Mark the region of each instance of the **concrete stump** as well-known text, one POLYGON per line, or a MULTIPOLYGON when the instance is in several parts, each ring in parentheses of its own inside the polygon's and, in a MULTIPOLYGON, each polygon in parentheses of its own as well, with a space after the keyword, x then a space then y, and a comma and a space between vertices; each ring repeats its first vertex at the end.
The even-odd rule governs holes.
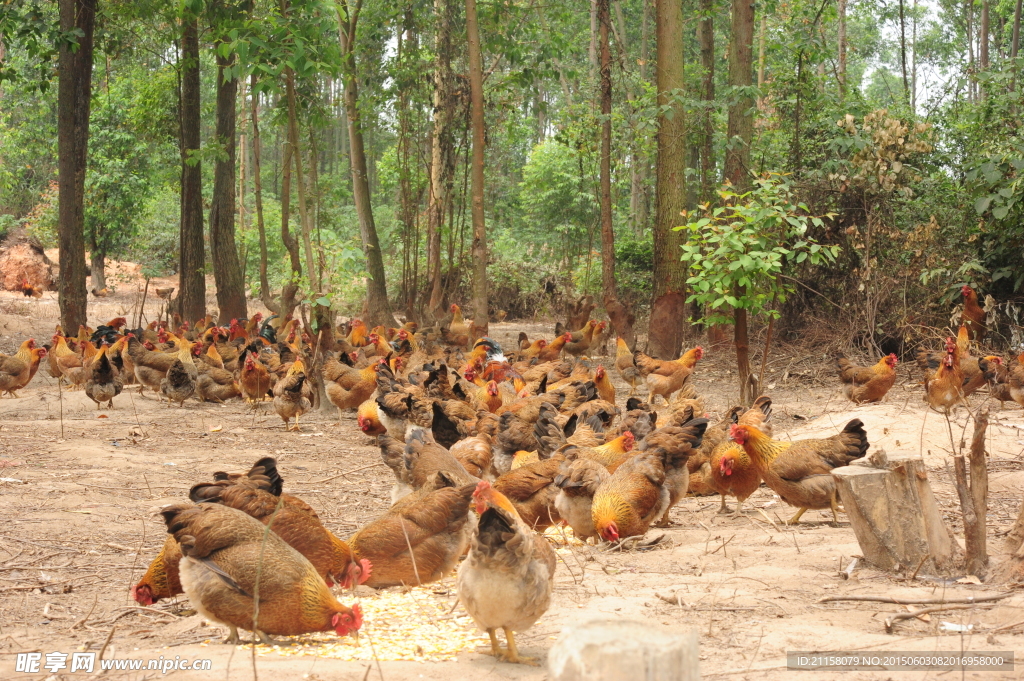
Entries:
POLYGON ((692 630, 682 634, 672 634, 640 622, 617 620, 595 620, 566 626, 548 654, 548 670, 550 681, 700 681, 698 634, 692 630))
POLYGON ((832 472, 842 502, 866 560, 884 570, 909 572, 920 568, 921 574, 949 576, 959 574, 963 565, 963 551, 945 524, 929 484, 924 462, 919 456, 898 454, 888 457, 879 451, 880 456, 869 457, 877 466, 853 465, 836 469, 832 472))

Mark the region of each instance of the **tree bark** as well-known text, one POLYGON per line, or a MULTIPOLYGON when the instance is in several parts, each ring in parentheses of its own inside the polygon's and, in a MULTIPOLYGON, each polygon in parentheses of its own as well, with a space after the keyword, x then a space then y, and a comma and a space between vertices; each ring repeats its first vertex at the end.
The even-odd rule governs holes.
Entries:
MULTIPOLYGON (((839 93, 840 101, 844 101, 846 94, 847 62, 847 27, 846 22, 847 0, 838 0, 838 58, 837 75, 839 87, 839 93)), ((764 19, 761 20, 763 25, 764 19)))
POLYGON ((685 288, 686 272, 681 260, 682 233, 673 229, 682 223, 681 213, 686 207, 687 194, 685 172, 687 153, 687 128, 684 105, 681 101, 686 87, 683 56, 684 26, 681 0, 656 0, 656 69, 657 103, 660 111, 657 137, 656 216, 653 236, 654 268, 651 319, 647 352, 658 359, 672 359, 678 356, 681 348, 685 313, 685 288))
POLYGON ((743 308, 736 307, 733 311, 734 317, 734 343, 736 351, 741 404, 745 406, 751 404, 752 398, 750 391, 750 378, 749 343, 747 319, 747 311, 743 308))
POLYGON ((202 170, 198 156, 191 158, 200 150, 200 62, 197 17, 185 14, 182 24, 182 52, 180 108, 181 204, 179 234, 180 241, 178 309, 184 319, 194 321, 206 317, 205 255, 202 195, 202 170))
POLYGON ((623 338, 629 347, 635 347, 635 336, 632 326, 633 318, 618 299, 615 272, 615 243, 611 199, 611 122, 612 100, 611 59, 609 40, 611 29, 610 0, 597 0, 599 68, 599 106, 601 117, 601 140, 599 166, 599 196, 601 237, 603 304, 613 327, 618 335, 623 338))
MULTIPOLYGON (((734 103, 729 107, 727 131, 728 138, 724 171, 724 179, 732 184, 738 193, 746 192, 750 186, 750 148, 753 132, 753 118, 750 111, 754 104, 749 95, 736 96, 734 103)), ((732 37, 729 54, 729 83, 734 88, 748 88, 752 83, 752 52, 754 17, 754 6, 752 0, 733 0, 731 22, 732 37)))
POLYGON ((337 6, 339 33, 343 64, 344 102, 348 125, 349 153, 354 200, 359 221, 361 239, 367 264, 367 324, 371 327, 378 325, 393 327, 398 325, 393 314, 387 292, 383 259, 374 219, 359 106, 355 56, 355 40, 362 0, 356 0, 355 6, 350 7, 347 0, 342 0, 337 6))
POLYGON ((234 55, 222 56, 218 53, 216 58, 218 67, 216 114, 216 139, 223 147, 224 153, 215 164, 214 184, 209 223, 211 252, 219 311, 219 324, 227 324, 233 319, 244 319, 247 315, 244 286, 235 239, 235 205, 236 114, 237 77, 225 78, 225 71, 233 67, 234 55))
POLYGON ((271 296, 268 275, 268 254, 266 233, 263 210, 262 194, 261 159, 262 150, 258 116, 258 105, 257 80, 256 75, 252 74, 250 80, 252 138, 254 197, 260 252, 259 274, 260 282, 260 298, 264 305, 273 313, 279 314, 281 309, 279 303, 271 296))
MULTIPOLYGON (((983 0, 980 25, 979 46, 979 62, 981 71, 987 71, 990 65, 989 46, 990 22, 990 0, 983 0)), ((984 98, 985 93, 983 88, 981 93, 984 98)))
POLYGON ((1010 52, 1012 73, 1011 82, 1011 92, 1015 89, 1017 70, 1016 61, 1019 49, 1020 41, 1020 28, 1022 9, 1022 0, 1017 0, 1015 6, 1013 18, 1013 23, 1010 52))
POLYGON ((700 0, 701 18, 698 24, 698 30, 703 76, 701 95, 704 105, 702 112, 702 127, 700 157, 701 186, 700 199, 702 203, 712 201, 714 197, 714 181, 715 173, 713 148, 714 138, 714 105, 715 99, 714 74, 714 0, 700 0))
POLYGON ((282 181, 280 197, 281 201, 281 231, 282 241, 288 251, 291 274, 289 281, 283 286, 281 296, 281 313, 284 318, 290 317, 297 305, 296 296, 298 289, 298 282, 302 276, 302 269, 300 251, 298 241, 290 231, 290 203, 292 157, 293 149, 291 143, 285 142, 282 157, 282 181))
POLYGON ((430 177, 430 190, 428 207, 427 260, 427 273, 429 288, 423 293, 426 299, 425 314, 428 319, 439 321, 444 315, 442 296, 441 265, 441 235, 450 206, 455 173, 454 125, 457 97, 451 62, 453 52, 452 45, 452 25, 455 14, 455 0, 435 0, 435 49, 437 58, 434 76, 434 103, 430 177))
POLYGON ((79 326, 87 323, 87 301, 84 238, 84 188, 88 148, 94 25, 97 5, 96 0, 59 0, 60 29, 66 34, 78 30, 76 50, 64 39, 60 44, 58 60, 58 167, 59 171, 58 232, 60 276, 58 286, 58 300, 63 331, 69 335, 77 334, 79 326))
POLYGON ((98 291, 106 288, 105 269, 105 255, 103 249, 93 243, 90 252, 90 274, 92 290, 98 291))
POLYGON ((288 113, 288 127, 289 141, 292 151, 299 205, 301 232, 306 259, 306 271, 311 286, 316 288, 317 296, 322 295, 322 283, 317 273, 312 246, 311 230, 306 199, 306 188, 302 162, 302 157, 297 118, 297 105, 295 91, 294 74, 291 68, 285 67, 286 94, 288 113))
POLYGON ((472 150, 471 173, 471 212, 473 232, 472 246, 473 272, 472 293, 473 323, 482 336, 488 333, 488 309, 487 254, 484 196, 485 130, 483 84, 479 30, 476 0, 466 0, 466 21, 468 45, 471 98, 472 150))
MULTIPOLYGON (((902 78, 904 88, 905 102, 910 103, 909 79, 908 74, 906 53, 905 8, 905 0, 899 0, 900 43, 900 51, 902 78)), ((971 43, 970 37, 967 43, 971 43)))

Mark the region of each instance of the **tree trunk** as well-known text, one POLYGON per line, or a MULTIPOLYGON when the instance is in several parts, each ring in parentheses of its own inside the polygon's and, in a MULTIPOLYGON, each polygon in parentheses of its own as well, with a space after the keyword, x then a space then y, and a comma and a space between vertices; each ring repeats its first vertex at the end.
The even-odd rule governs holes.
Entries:
POLYGON ((446 216, 450 209, 455 170, 454 122, 458 96, 455 91, 454 75, 451 66, 452 52, 452 25, 455 14, 455 0, 435 0, 435 49, 437 56, 434 78, 434 103, 428 212, 427 253, 427 275, 430 288, 423 293, 426 299, 425 312, 426 318, 438 322, 444 315, 442 296, 441 265, 441 237, 446 216))
MULTIPOLYGON (((727 144, 724 172, 724 179, 732 184, 738 193, 746 192, 750 186, 750 148, 753 132, 753 118, 749 112, 755 103, 749 96, 737 96, 728 111, 727 144)), ((729 83, 734 88, 749 87, 752 83, 752 52, 754 17, 754 6, 752 0, 733 0, 731 22, 732 38, 729 51, 729 83)))
POLYGON ((209 222, 211 252, 219 311, 219 324, 227 324, 233 319, 244 319, 247 315, 245 292, 235 239, 235 207, 236 113, 237 77, 225 78, 225 72, 233 67, 234 55, 222 56, 218 53, 216 58, 218 66, 216 116, 216 139, 223 145, 224 155, 218 158, 215 167, 213 194, 209 222))
POLYGON ((290 280, 282 287, 281 300, 281 313, 284 319, 290 317, 297 305, 296 296, 298 289, 298 282, 302 276, 301 258, 298 241, 290 231, 290 207, 291 173, 293 146, 286 141, 282 158, 282 181, 280 197, 281 201, 281 231, 282 241, 288 251, 291 274, 290 280))
POLYGON ((485 132, 483 83, 479 31, 476 0, 466 0, 466 21, 468 45, 471 99, 472 149, 471 174, 471 212, 473 232, 472 247, 473 271, 472 292, 473 322, 482 336, 488 333, 488 312, 487 249, 484 202, 484 158, 485 132))
MULTIPOLYGON (((910 103, 909 79, 908 74, 906 53, 905 8, 905 0, 899 0, 900 43, 901 70, 904 89, 905 102, 910 103)), ((970 45, 972 39, 968 38, 968 44, 970 45)))
POLYGON ((299 205, 301 232, 306 259, 306 271, 311 286, 316 287, 316 293, 318 297, 323 294, 322 283, 317 275, 317 270, 313 255, 311 229, 307 207, 305 178, 303 172, 302 157, 297 118, 297 106, 293 71, 286 67, 285 72, 286 94, 288 113, 288 132, 294 166, 299 205))
POLYGON ((682 46, 684 42, 681 0, 657 0, 656 39, 656 69, 657 103, 660 111, 657 137, 656 214, 653 237, 654 269, 651 318, 647 352, 658 359, 672 359, 678 357, 681 348, 685 313, 685 289, 686 271, 681 261, 681 248, 684 238, 682 233, 673 229, 682 222, 681 213, 686 207, 687 194, 685 173, 687 128, 682 98, 686 87, 682 46))
POLYGON ((599 194, 601 237, 603 303, 612 326, 618 335, 623 338, 629 347, 635 347, 636 340, 633 328, 634 317, 618 299, 615 272, 615 246, 611 197, 611 118, 612 102, 611 57, 609 42, 611 30, 610 0, 597 0, 599 68, 599 105, 601 116, 601 142, 599 180, 599 194))
POLYGON ((347 0, 342 0, 337 5, 339 33, 343 63, 344 102, 348 125, 349 153, 354 202, 359 220, 360 234, 367 265, 367 324, 371 327, 378 325, 393 327, 398 325, 392 312, 387 292, 382 254, 374 219, 358 99, 355 56, 355 40, 361 1, 350 9, 347 0))
MULTIPOLYGON (((846 22, 847 0, 838 0, 838 60, 837 73, 839 88, 839 93, 840 101, 844 101, 846 94, 847 60, 847 27, 846 22)), ((763 25, 764 19, 761 20, 763 25)))
POLYGON ((80 325, 87 324, 87 301, 84 240, 84 188, 88 147, 94 24, 97 0, 59 0, 60 29, 67 35, 78 31, 76 50, 68 41, 61 40, 58 61, 58 160, 59 178, 58 231, 60 276, 58 286, 58 299, 62 328, 67 335, 75 335, 80 325))
POLYGON ((273 313, 279 314, 281 310, 279 303, 271 296, 268 275, 268 252, 262 199, 261 158, 262 149, 258 117, 258 105, 257 80, 254 73, 250 80, 252 139, 254 197, 260 252, 259 274, 260 282, 260 298, 264 305, 273 313))
POLYGON ((1022 3, 1024 0, 1017 0, 1015 5, 1010 52, 1012 73, 1010 90, 1013 91, 1015 87, 1017 71, 1016 61, 1019 49, 1020 39, 1020 26, 1022 10, 1022 3))
POLYGON ((714 104, 715 100, 714 73, 715 53, 714 46, 714 0, 701 0, 701 19, 698 25, 698 30, 703 76, 701 95, 704 105, 702 112, 702 127, 700 157, 701 187, 700 198, 701 202, 711 202, 714 198, 714 181, 715 173, 713 148, 714 140, 714 104))
POLYGON ((740 391, 740 403, 745 406, 750 404, 752 400, 750 393, 750 377, 749 344, 746 309, 737 307, 733 309, 734 319, 734 341, 737 358, 737 367, 740 391))
MULTIPOLYGON (((990 20, 990 0, 983 0, 980 25, 979 46, 979 56, 980 70, 987 71, 990 65, 989 48, 990 20)), ((980 92, 984 96, 984 89, 980 92)))
POLYGON ((91 248, 90 253, 90 268, 91 284, 92 290, 98 291, 106 288, 105 269, 105 254, 101 247, 94 244, 91 248))
POLYGON ((179 145, 181 161, 180 212, 179 236, 180 240, 178 310, 184 320, 195 321, 206 317, 206 275, 201 163, 197 155, 200 148, 200 90, 200 61, 197 18, 185 13, 182 23, 182 45, 181 82, 179 113, 179 145))

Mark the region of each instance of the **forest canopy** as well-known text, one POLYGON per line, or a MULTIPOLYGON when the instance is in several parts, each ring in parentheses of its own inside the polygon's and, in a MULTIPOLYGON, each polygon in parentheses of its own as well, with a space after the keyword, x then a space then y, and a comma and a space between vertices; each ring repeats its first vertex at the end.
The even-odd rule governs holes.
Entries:
POLYGON ((800 0, 751 4, 718 0, 593 0, 589 3, 538 3, 521 0, 185 0, 181 3, 13 0, 0 6, 0 236, 25 233, 47 247, 61 246, 61 310, 65 325, 85 320, 85 253, 102 289, 105 257, 137 261, 147 276, 181 276, 176 308, 186 320, 205 315, 205 274, 214 274, 220 321, 247 316, 247 298, 284 314, 303 304, 315 329, 343 314, 394 325, 394 314, 427 323, 444 320, 452 303, 461 303, 482 331, 490 320, 543 316, 566 320, 585 295, 633 347, 637 334, 656 357, 677 354, 682 340, 710 323, 767 324, 772 318, 793 332, 822 317, 866 347, 906 343, 948 323, 948 309, 966 283, 991 296, 1012 323, 1024 279, 1020 115, 1019 1, 954 3, 800 0))

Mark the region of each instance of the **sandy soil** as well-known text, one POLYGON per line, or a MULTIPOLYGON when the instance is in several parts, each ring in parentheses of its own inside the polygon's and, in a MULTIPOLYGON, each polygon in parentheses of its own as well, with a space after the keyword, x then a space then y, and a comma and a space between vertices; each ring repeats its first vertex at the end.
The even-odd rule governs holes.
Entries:
MULTIPOLYGON (((392 478, 371 441, 358 431, 352 414, 314 413, 304 418, 301 433, 287 433, 269 405, 254 414, 241 403, 218 405, 187 402, 184 409, 168 408, 151 397, 126 392, 115 400, 116 410, 98 413, 84 393, 60 391, 43 369, 19 399, 0 400, 0 679, 84 678, 84 674, 15 674, 16 652, 99 650, 107 640, 105 658, 211 658, 214 671, 169 673, 175 679, 250 678, 358 679, 547 678, 543 668, 512 666, 470 649, 449 662, 350 662, 263 648, 253 660, 249 648, 218 645, 222 630, 204 623, 184 599, 139 610, 127 593, 164 541, 164 527, 153 511, 184 496, 189 486, 218 470, 244 470, 261 455, 276 455, 287 490, 308 500, 334 532, 344 538, 386 509, 392 478)), ((558 540, 559 561, 552 607, 536 626, 520 636, 521 649, 542 659, 564 625, 594 617, 645 621, 675 633, 694 629, 700 634, 702 675, 708 678, 787 678, 786 650, 1012 650, 1024 658, 1024 593, 1017 593, 995 605, 932 615, 930 621, 907 620, 886 635, 882 621, 902 607, 875 603, 819 603, 821 597, 845 594, 961 597, 999 592, 996 588, 919 576, 914 582, 863 566, 847 581, 840 578, 839 567, 860 551, 846 518, 833 528, 829 513, 809 511, 795 529, 781 524, 793 512, 764 486, 750 500, 747 518, 719 517, 717 497, 687 498, 674 510, 663 540, 650 551, 617 553, 558 540), (940 633, 942 622, 973 627, 966 633, 940 633)), ((831 434, 854 416, 865 421, 872 442, 890 451, 923 451, 942 510, 957 533, 961 532, 949 463, 946 421, 924 409, 919 385, 907 366, 885 404, 853 408, 841 398, 825 358, 782 347, 773 356, 764 382, 776 405, 774 419, 780 438, 831 434)), ((988 442, 991 456, 990 541, 994 561, 1002 560, 1002 537, 1015 519, 1024 486, 1024 413, 996 406, 988 442)), ((29 334, 48 339, 57 317, 55 293, 34 301, 0 293, 0 351, 10 352, 29 334)), ((736 398, 734 362, 728 350, 710 350, 694 377, 694 384, 716 416, 736 398)), ((132 312, 140 295, 133 285, 121 285, 117 295, 89 304, 93 323, 132 312)), ((412 598, 459 616, 452 579, 414 592, 412 598)), ((806 679, 948 678, 919 672, 802 672, 806 679)), ((498 324, 494 336, 507 342, 523 327, 532 336, 548 326, 498 324)), ((967 673, 971 679, 1022 678, 1019 671, 967 673)), ((161 672, 110 672, 107 678, 156 679, 161 672)), ((145 314, 154 319, 160 302, 150 299, 145 314)), ((967 419, 963 412, 953 425, 958 437, 967 419)))

